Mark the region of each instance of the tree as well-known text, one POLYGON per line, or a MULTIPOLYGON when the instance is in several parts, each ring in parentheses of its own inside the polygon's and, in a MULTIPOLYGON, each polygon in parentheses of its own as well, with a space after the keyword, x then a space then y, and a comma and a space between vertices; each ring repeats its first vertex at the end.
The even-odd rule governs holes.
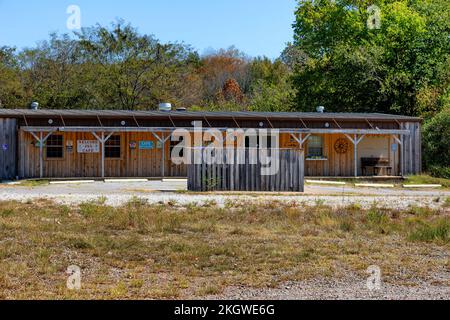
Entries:
POLYGON ((21 82, 20 75, 20 71, 18 67, 18 63, 15 54, 15 49, 7 47, 0 47, 0 108, 11 106, 19 107, 23 105, 26 99, 25 94, 21 82))
POLYGON ((279 112, 284 111, 292 111, 294 106, 295 91, 292 85, 291 78, 291 71, 288 65, 287 65, 280 59, 273 61, 265 57, 258 57, 252 61, 250 65, 251 83, 251 94, 250 109, 254 111, 279 112))
POLYGON ((23 83, 23 88, 29 95, 30 100, 39 101, 44 108, 55 109, 75 108, 80 109, 87 108, 91 103, 94 97, 90 94, 90 90, 86 75, 95 70, 91 67, 86 66, 80 55, 80 48, 78 42, 67 35, 58 36, 57 34, 50 34, 50 40, 41 42, 36 48, 26 49, 20 53, 18 57, 22 73, 23 83))
POLYGON ((424 158, 427 170, 431 171, 431 173, 437 176, 441 176, 450 180, 450 105, 424 125, 423 132, 424 158))
POLYGON ((244 96, 241 90, 239 85, 235 79, 228 79, 225 83, 219 95, 218 99, 219 101, 223 100, 227 102, 231 102, 236 104, 240 104, 244 101, 244 96))
POLYGON ((250 87, 249 66, 249 58, 234 47, 231 47, 226 50, 222 49, 216 52, 211 53, 202 58, 202 66, 200 70, 200 74, 203 80, 204 96, 204 100, 207 102, 216 102, 221 93, 226 81, 233 78, 237 83, 240 89, 244 94, 248 93, 250 87))
POLYGON ((96 92, 101 94, 100 98, 105 108, 130 110, 156 108, 158 102, 171 100, 172 96, 171 89, 177 86, 176 82, 180 78, 173 77, 175 73, 186 65, 186 61, 192 58, 192 53, 189 47, 176 44, 162 44, 151 36, 139 34, 135 28, 118 20, 109 28, 98 25, 92 28, 83 29, 78 35, 83 54, 87 62, 100 67, 97 74, 91 74, 91 84, 96 92))
POLYGON ((355 0, 318 1, 306 0, 299 1, 294 27, 295 37, 294 46, 307 57, 302 64, 296 66, 294 82, 297 90, 297 108, 301 110, 311 110, 318 105, 325 105, 329 111, 367 111, 430 116, 442 108, 440 97, 446 93, 450 82, 448 65, 450 52, 449 36, 450 4, 447 0, 430 1, 426 0, 384 0, 376 2, 382 15, 374 15, 374 10, 368 10, 374 1, 355 0), (380 18, 374 25, 371 21, 380 18))

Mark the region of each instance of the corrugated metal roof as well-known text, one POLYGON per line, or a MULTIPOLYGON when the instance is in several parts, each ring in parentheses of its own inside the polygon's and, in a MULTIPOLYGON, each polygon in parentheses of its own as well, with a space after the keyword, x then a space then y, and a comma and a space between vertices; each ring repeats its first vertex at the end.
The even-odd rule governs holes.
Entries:
POLYGON ((71 118, 107 117, 108 118, 126 117, 149 118, 165 118, 169 117, 181 119, 181 118, 190 119, 214 118, 219 119, 258 119, 291 120, 301 119, 318 120, 329 120, 333 119, 346 120, 376 120, 421 121, 421 118, 396 115, 372 113, 332 113, 278 112, 200 112, 178 111, 165 112, 159 111, 136 111, 114 110, 59 110, 41 109, 37 110, 25 109, 0 109, 0 117, 7 117, 20 118, 24 116, 29 117, 52 117, 59 116, 71 118))

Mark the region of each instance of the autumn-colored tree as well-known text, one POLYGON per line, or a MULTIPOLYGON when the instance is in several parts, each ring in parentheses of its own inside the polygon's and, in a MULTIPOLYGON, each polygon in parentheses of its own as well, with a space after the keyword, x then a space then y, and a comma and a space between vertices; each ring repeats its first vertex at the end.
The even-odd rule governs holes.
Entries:
POLYGON ((218 96, 218 100, 220 101, 221 100, 227 102, 231 102, 239 104, 243 103, 244 99, 244 96, 238 83, 236 80, 231 78, 226 81, 221 91, 218 96))
POLYGON ((249 58, 233 47, 226 50, 223 49, 203 57, 200 73, 203 80, 204 94, 204 99, 207 101, 215 101, 217 97, 217 93, 223 89, 225 82, 229 79, 234 79, 238 84, 242 92, 246 93, 250 88, 249 58))

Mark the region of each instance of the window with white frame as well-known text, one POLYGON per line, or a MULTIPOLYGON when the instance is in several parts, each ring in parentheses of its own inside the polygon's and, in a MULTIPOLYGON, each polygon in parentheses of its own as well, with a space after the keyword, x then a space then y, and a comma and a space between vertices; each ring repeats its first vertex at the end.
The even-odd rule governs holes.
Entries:
POLYGON ((307 147, 308 151, 307 153, 308 158, 324 158, 324 140, 322 136, 317 136, 313 135, 308 138, 307 147))

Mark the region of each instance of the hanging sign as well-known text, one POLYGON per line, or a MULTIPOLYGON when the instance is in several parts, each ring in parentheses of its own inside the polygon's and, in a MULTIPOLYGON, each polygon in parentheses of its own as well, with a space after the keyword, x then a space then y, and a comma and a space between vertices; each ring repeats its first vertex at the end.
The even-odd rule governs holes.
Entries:
POLYGON ((77 143, 77 149, 78 153, 84 154, 95 153, 99 153, 100 151, 100 145, 99 141, 93 140, 78 140, 77 143))
POLYGON ((393 152, 397 152, 398 150, 398 144, 394 143, 393 145, 392 143, 391 149, 393 152))
POLYGON ((154 142, 152 141, 140 141, 139 144, 139 149, 142 150, 150 150, 154 149, 154 142))

